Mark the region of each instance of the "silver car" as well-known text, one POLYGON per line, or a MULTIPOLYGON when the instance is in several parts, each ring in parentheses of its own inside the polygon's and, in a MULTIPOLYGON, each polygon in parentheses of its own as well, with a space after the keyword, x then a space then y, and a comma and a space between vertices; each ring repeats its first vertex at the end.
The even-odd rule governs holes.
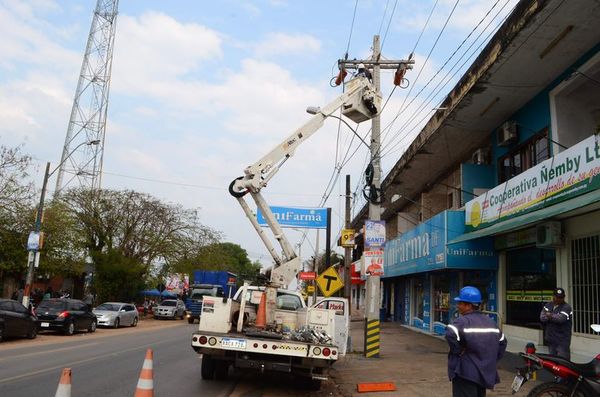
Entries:
POLYGON ((183 301, 178 299, 169 299, 161 302, 154 310, 154 319, 164 318, 177 319, 175 318, 183 319, 185 315, 185 305, 183 301))
POLYGON ((120 326, 130 326, 135 327, 139 320, 139 313, 133 304, 117 302, 107 302, 100 305, 93 310, 94 315, 96 316, 98 326, 101 326, 117 328, 120 326))

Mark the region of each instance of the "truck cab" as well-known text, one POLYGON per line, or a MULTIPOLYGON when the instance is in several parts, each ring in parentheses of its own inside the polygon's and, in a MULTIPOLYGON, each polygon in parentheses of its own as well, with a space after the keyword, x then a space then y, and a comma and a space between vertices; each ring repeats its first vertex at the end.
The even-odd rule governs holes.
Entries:
POLYGON ((206 296, 215 297, 224 297, 224 290, 221 285, 205 284, 196 284, 192 286, 190 296, 186 300, 186 316, 188 323, 193 324, 195 320, 200 318, 203 298, 206 296))

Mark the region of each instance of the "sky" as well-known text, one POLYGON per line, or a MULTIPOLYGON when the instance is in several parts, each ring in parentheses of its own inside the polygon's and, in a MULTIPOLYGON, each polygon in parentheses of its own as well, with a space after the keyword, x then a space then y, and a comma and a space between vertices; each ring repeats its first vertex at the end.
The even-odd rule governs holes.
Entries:
MULTIPOLYGON (((225 240, 242 245, 252 259, 269 266, 270 256, 237 203, 226 191, 230 182, 311 117, 305 111, 307 106, 324 106, 342 93, 342 88, 329 85, 337 73, 337 61, 347 53, 349 59, 371 57, 373 36, 380 35, 383 59, 406 59, 414 52, 415 68, 407 73, 407 87, 393 89, 393 72, 383 71, 381 93, 387 104, 382 113, 382 172, 387 173, 516 4, 518 0, 332 0, 326 1, 246 0, 123 0, 119 2, 104 150, 102 188, 133 189, 188 208, 198 208, 202 223, 222 232, 225 240)), ((30 175, 40 189, 47 160, 56 166, 60 159, 96 0, 0 0, 0 145, 19 146, 35 160, 30 175)), ((351 175, 355 214, 364 204, 361 193, 369 153, 347 126, 329 118, 323 127, 300 147, 262 192, 270 206, 332 207, 332 241, 336 240, 343 225, 345 174, 351 175)), ((305 259, 314 253, 317 242, 315 230, 286 230, 286 234, 305 259)), ((368 142, 369 122, 350 125, 368 142)), ((324 250, 325 236, 320 232, 319 250, 324 250)))

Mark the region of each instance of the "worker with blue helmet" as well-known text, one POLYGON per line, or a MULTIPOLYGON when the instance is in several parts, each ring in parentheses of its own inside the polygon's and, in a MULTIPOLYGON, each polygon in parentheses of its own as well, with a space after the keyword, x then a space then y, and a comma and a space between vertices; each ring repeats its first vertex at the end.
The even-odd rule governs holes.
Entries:
POLYGON ((447 326, 445 336, 450 348, 448 356, 448 374, 452 384, 453 397, 481 397, 486 395, 486 389, 492 389, 500 381, 497 369, 497 363, 502 357, 506 349, 507 341, 504 335, 491 318, 478 310, 482 300, 481 292, 474 286, 465 286, 459 291, 459 296, 454 298, 460 316, 451 324, 447 326))

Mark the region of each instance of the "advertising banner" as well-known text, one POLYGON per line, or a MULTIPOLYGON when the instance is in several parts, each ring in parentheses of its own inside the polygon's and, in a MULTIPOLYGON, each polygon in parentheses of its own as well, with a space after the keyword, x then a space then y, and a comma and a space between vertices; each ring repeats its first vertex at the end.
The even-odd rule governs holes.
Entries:
POLYGON ((182 293, 184 289, 189 289, 189 275, 170 275, 166 277, 166 283, 165 288, 168 292, 177 293, 177 294, 182 293))
POLYGON ((384 247, 386 240, 386 236, 385 221, 381 221, 367 220, 365 223, 365 248, 368 249, 375 248, 375 249, 384 247))
MULTIPOLYGON (((270 208, 281 227, 294 228, 326 229, 327 225, 327 209, 325 208, 288 207, 274 206, 270 206, 270 208)), ((257 209, 257 221, 262 226, 267 226, 267 223, 260 209, 257 209)))
POLYGON ((372 250, 370 251, 365 251, 363 252, 365 267, 365 274, 368 276, 384 276, 384 250, 372 250))
POLYGON ((596 189, 600 186, 600 180, 597 176, 600 172, 600 148, 597 137, 593 135, 568 149, 507 181, 484 194, 466 203, 466 211, 465 224, 468 232, 484 228, 501 221, 529 212, 546 207, 596 189))

